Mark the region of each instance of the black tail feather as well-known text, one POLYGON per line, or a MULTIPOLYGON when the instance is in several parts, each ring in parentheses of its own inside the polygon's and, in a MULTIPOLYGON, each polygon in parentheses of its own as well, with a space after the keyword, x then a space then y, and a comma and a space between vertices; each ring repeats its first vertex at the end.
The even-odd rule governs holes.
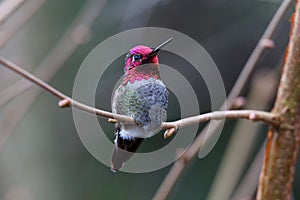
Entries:
POLYGON ((144 139, 142 138, 132 138, 134 137, 128 138, 123 138, 121 134, 120 135, 120 130, 118 127, 116 134, 115 145, 112 156, 111 169, 114 172, 119 170, 123 165, 123 164, 131 158, 137 150, 138 148, 141 144, 144 139))

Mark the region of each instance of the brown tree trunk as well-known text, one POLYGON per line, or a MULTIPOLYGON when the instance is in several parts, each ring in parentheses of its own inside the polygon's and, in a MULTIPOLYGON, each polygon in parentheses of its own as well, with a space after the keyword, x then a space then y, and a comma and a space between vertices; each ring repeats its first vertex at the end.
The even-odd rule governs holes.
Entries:
POLYGON ((291 195, 299 147, 300 135, 300 15, 300 2, 297 1, 294 14, 292 20, 289 45, 287 49, 286 58, 279 87, 275 104, 272 112, 280 115, 282 122, 280 126, 275 128, 270 128, 268 134, 268 139, 265 154, 264 164, 261 173, 257 197, 258 200, 281 200, 285 199, 289 200, 291 195))

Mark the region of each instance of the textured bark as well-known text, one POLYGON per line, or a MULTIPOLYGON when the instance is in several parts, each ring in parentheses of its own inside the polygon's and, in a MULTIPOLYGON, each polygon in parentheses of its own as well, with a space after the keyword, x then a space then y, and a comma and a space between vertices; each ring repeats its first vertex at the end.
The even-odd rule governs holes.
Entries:
POLYGON ((261 173, 259 187, 257 197, 258 200, 280 199, 281 200, 285 199, 289 200, 291 195, 299 146, 300 136, 300 15, 300 4, 298 0, 295 9, 295 13, 292 18, 292 22, 290 35, 290 39, 286 54, 286 59, 274 107, 272 112, 281 115, 281 125, 275 128, 269 128, 268 137, 263 168, 261 173))

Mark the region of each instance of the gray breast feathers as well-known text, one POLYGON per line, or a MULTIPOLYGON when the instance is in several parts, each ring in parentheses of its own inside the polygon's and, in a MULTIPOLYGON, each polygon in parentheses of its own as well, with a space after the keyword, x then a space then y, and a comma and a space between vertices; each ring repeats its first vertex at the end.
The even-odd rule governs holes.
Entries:
POLYGON ((167 113, 168 99, 168 92, 166 88, 163 83, 159 80, 151 80, 142 82, 136 81, 135 84, 128 83, 127 85, 122 85, 116 89, 115 94, 113 98, 112 105, 113 112, 120 114, 126 115, 134 118, 140 126, 149 126, 155 129, 159 127, 162 122, 166 120, 167 113))

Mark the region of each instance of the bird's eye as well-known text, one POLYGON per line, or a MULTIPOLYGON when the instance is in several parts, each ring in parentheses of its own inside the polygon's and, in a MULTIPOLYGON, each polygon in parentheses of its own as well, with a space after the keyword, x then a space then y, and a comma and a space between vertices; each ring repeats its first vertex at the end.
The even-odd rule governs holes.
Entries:
POLYGON ((142 58, 141 54, 137 54, 132 56, 132 61, 136 61, 142 58))

